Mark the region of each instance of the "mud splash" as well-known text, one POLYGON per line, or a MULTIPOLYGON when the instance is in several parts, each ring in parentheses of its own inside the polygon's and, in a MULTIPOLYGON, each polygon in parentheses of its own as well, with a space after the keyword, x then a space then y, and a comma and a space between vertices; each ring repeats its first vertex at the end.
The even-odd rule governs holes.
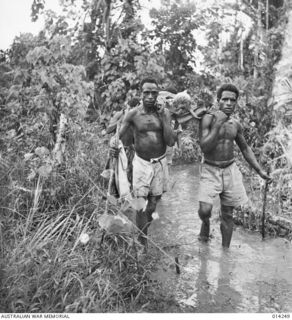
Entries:
MULTIPOLYGON (((198 187, 199 165, 180 165, 172 168, 173 184, 172 191, 164 195, 157 209, 161 218, 153 222, 150 231, 150 237, 167 255, 160 253, 154 245, 150 245, 150 253, 159 255, 156 267, 151 276, 152 280, 161 283, 161 292, 167 296, 170 292, 175 305, 170 308, 166 307, 159 312, 225 312, 292 312, 292 243, 282 238, 267 238, 263 242, 259 233, 249 232, 237 226, 234 232, 231 246, 228 250, 221 248, 221 235, 219 229, 219 217, 215 206, 213 210, 211 223, 212 239, 207 245, 197 241, 200 225, 200 221, 197 214, 198 205, 196 197, 198 187), (175 256, 179 259, 181 273, 177 275, 174 260, 175 256)), ((151 311, 150 305, 147 311, 151 311)))

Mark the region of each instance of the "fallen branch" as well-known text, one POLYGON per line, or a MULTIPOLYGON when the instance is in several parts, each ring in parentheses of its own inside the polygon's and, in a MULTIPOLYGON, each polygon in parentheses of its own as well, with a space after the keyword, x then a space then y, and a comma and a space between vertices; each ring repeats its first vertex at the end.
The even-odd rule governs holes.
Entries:
MULTIPOLYGON (((279 236, 283 236, 290 239, 292 234, 292 220, 282 216, 274 215, 270 212, 266 212, 265 225, 265 229, 268 233, 273 234, 279 236), (281 231, 285 230, 285 232, 281 231), (273 232, 270 231, 273 230, 273 232)), ((260 226, 262 217, 261 213, 256 212, 251 209, 239 209, 241 208, 235 210, 234 215, 234 223, 248 229, 253 230, 262 231, 260 226)))
POLYGON ((271 223, 271 224, 275 225, 292 232, 292 221, 283 217, 277 216, 271 216, 267 217, 267 222, 271 223))

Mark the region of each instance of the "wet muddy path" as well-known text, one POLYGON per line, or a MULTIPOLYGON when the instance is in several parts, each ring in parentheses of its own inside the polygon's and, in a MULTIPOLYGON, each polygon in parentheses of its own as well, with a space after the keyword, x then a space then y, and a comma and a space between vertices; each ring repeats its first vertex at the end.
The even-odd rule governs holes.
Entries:
POLYGON ((216 208, 213 209, 211 224, 212 240, 207 244, 200 243, 197 239, 200 227, 200 222, 197 212, 198 205, 196 197, 198 187, 199 165, 179 165, 171 168, 172 177, 174 185, 171 192, 164 195, 157 208, 160 218, 152 223, 150 230, 150 237, 166 254, 159 251, 154 244, 150 244, 149 254, 157 257, 157 262, 151 277, 152 281, 158 281, 161 285, 160 290, 165 297, 171 296, 174 303, 165 304, 160 310, 151 310, 151 303, 145 311, 162 312, 225 312, 292 312, 292 246, 290 242, 282 238, 268 238, 263 241, 259 233, 251 232, 235 226, 231 247, 227 250, 222 250, 218 214, 216 208), (176 273, 174 257, 178 257, 180 265, 180 274, 176 273))

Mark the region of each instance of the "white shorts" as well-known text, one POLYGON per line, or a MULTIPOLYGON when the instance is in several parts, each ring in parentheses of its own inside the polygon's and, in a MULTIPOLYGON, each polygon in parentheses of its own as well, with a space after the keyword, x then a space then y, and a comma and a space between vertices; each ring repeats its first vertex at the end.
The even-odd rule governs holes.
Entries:
POLYGON ((227 206, 237 207, 245 204, 249 201, 243 184, 242 175, 238 167, 234 161, 232 164, 225 168, 222 168, 204 163, 201 164, 201 170, 199 190, 199 195, 198 200, 201 202, 205 202, 211 204, 213 204, 214 199, 219 195, 221 200, 221 204, 227 206))
POLYGON ((149 195, 157 196, 162 194, 164 192, 168 191, 168 182, 169 176, 168 169, 167 160, 165 155, 156 159, 151 159, 149 162, 139 157, 135 154, 133 161, 133 188, 134 196, 139 197, 146 197, 149 195))

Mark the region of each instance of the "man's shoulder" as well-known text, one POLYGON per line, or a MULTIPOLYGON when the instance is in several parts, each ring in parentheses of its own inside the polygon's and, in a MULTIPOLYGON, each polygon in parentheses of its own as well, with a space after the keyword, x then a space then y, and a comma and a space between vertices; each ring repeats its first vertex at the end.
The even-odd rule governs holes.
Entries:
POLYGON ((231 117, 231 118, 235 125, 239 128, 241 128, 241 126, 240 119, 238 117, 234 116, 231 117))
POLYGON ((140 112, 139 110, 140 106, 137 106, 133 108, 128 111, 127 114, 128 117, 132 117, 136 115, 140 112))
POLYGON ((110 121, 115 122, 119 120, 121 120, 119 119, 123 116, 124 112, 123 110, 118 110, 120 111, 115 111, 111 116, 110 121))
POLYGON ((142 113, 142 108, 139 104, 139 106, 137 106, 127 112, 126 117, 125 116, 126 121, 134 123, 137 121, 139 121, 140 116, 142 113))
POLYGON ((202 119, 210 119, 214 117, 214 113, 212 112, 206 112, 202 117, 202 119))

